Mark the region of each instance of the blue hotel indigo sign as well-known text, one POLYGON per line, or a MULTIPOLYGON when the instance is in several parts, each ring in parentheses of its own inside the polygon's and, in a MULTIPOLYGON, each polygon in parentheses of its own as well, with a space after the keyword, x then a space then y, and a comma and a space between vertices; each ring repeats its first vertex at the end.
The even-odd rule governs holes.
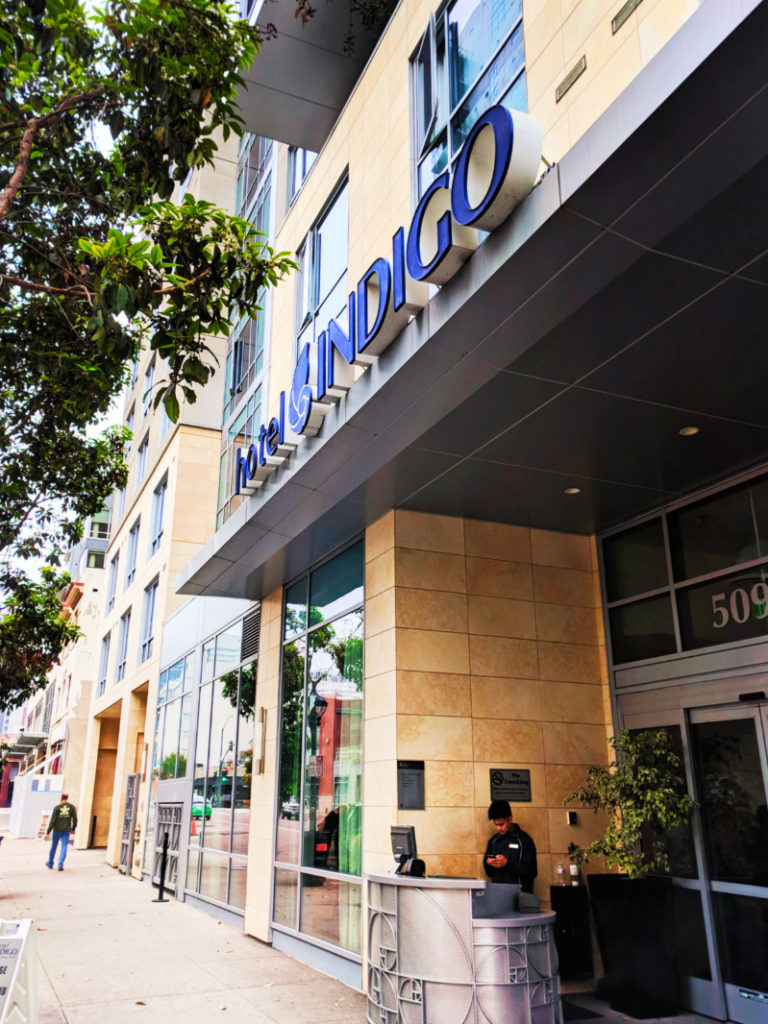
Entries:
POLYGON ((346 394, 355 381, 355 367, 368 368, 429 300, 428 284, 442 285, 449 280, 477 247, 477 230, 494 231, 534 186, 541 159, 541 129, 535 118, 496 104, 479 117, 466 140, 451 176, 447 170, 431 183, 419 201, 407 231, 401 226, 393 237, 390 257, 377 257, 349 295, 345 320, 331 318, 315 340, 301 347, 286 407, 286 393, 279 395, 279 415, 260 427, 257 437, 246 450, 237 450, 235 493, 253 493, 293 451, 302 437, 316 435, 329 408, 346 394), (290 436, 286 437, 286 411, 290 436))

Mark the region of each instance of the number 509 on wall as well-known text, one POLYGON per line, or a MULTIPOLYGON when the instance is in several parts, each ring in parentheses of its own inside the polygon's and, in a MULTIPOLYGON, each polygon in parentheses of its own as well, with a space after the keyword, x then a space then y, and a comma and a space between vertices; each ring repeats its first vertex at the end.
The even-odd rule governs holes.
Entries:
POLYGON ((765 619, 768 614, 768 585, 763 581, 755 583, 749 590, 745 587, 737 587, 728 592, 711 595, 712 609, 714 614, 713 628, 720 629, 725 627, 732 621, 739 624, 744 624, 752 617, 759 619, 765 619))

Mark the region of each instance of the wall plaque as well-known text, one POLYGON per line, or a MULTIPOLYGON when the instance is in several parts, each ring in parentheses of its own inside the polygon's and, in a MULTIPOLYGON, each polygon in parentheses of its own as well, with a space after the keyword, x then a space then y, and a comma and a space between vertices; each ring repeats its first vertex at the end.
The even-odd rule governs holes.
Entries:
POLYGON ((425 808, 425 762, 421 760, 397 760, 398 795, 398 808, 422 810, 425 808))
POLYGON ((531 793, 530 770, 526 769, 490 769, 490 790, 491 800, 507 800, 511 802, 531 802, 532 798, 531 793))

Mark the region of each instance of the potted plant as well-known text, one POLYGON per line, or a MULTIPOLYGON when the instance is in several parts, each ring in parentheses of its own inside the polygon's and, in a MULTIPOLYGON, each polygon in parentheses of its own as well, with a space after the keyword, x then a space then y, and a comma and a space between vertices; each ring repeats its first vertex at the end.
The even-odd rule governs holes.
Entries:
POLYGON ((608 766, 589 765, 586 782, 565 800, 608 814, 604 833, 584 848, 574 847, 570 857, 580 866, 598 855, 608 868, 619 869, 620 873, 588 875, 589 893, 605 975, 598 988, 609 1000, 612 1008, 639 1018, 670 1015, 677 1010, 677 987, 674 957, 671 882, 669 878, 671 844, 686 838, 691 815, 696 805, 687 794, 682 761, 664 728, 622 732, 610 741, 617 757, 608 766))

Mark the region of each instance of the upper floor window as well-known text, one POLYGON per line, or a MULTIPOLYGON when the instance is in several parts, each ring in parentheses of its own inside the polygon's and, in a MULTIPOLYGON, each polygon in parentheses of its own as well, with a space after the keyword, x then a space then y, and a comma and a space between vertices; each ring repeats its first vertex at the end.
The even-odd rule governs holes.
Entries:
POLYGON ((259 136, 245 134, 242 140, 238 161, 237 178, 236 208, 240 216, 246 216, 259 188, 263 184, 268 171, 273 150, 273 140, 259 136))
POLYGON ((412 63, 416 146, 418 166, 418 194, 422 194, 433 179, 451 167, 476 120, 489 107, 500 103, 511 109, 527 111, 527 98, 521 0, 454 0, 432 17, 412 63))
POLYGON ((137 452, 135 470, 134 487, 138 487, 146 472, 149 440, 149 435, 146 433, 137 452))
POLYGON ((97 692, 99 696, 105 692, 110 648, 111 633, 107 633, 102 639, 99 666, 97 692))
POLYGON ((114 517, 116 523, 121 517, 125 508, 125 494, 126 496, 125 487, 115 492, 114 509, 114 517))
POLYGON ((289 204, 293 200, 314 163, 317 156, 315 152, 290 146, 288 157, 288 198, 289 204))
POLYGON ((104 539, 108 539, 110 534, 110 512, 109 508, 105 508, 91 517, 89 535, 91 538, 104 539))
POLYGON ((109 571, 106 602, 106 612, 111 611, 114 606, 115 600, 119 563, 119 551, 109 563, 109 571))
POLYGON ((345 308, 347 300, 346 275, 348 252, 348 187, 345 183, 317 224, 310 232, 297 253, 301 273, 297 277, 297 353, 301 352, 305 342, 316 339, 315 324, 319 322, 320 330, 324 330, 330 318, 339 317, 345 308))
MULTIPOLYGON (((132 433, 134 428, 135 414, 135 405, 132 404, 130 409, 127 415, 125 424, 128 430, 132 433)), ((130 446, 130 441, 126 441, 126 453, 130 446)))
POLYGON ((138 378, 139 365, 141 352, 137 352, 132 364, 131 371, 130 385, 131 389, 136 385, 138 378))
POLYGON ((116 662, 116 682, 120 682, 125 677, 131 614, 131 609, 129 608, 120 619, 118 641, 118 646, 116 662))
POLYGON ((142 617, 142 624, 139 661, 143 662, 151 656, 153 647, 154 633, 154 622, 156 602, 158 587, 158 579, 157 578, 145 589, 144 594, 142 617))
POLYGON ((140 519, 137 519, 133 525, 129 533, 127 545, 126 557, 125 588, 127 588, 133 581, 135 577, 137 559, 140 524, 140 519))
POLYGON ((155 489, 153 493, 150 533, 149 556, 154 555, 162 543, 163 531, 164 507, 167 488, 167 475, 155 489))
POLYGON ((153 358, 144 375, 142 397, 142 420, 146 418, 150 410, 152 402, 152 389, 154 384, 155 362, 153 358))

